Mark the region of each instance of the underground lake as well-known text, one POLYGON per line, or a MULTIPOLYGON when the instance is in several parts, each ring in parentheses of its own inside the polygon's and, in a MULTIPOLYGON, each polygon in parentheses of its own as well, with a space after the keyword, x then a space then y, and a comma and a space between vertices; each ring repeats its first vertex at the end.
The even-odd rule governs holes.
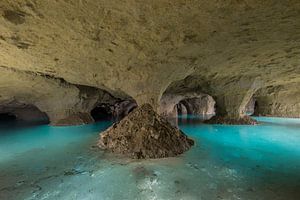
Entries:
POLYGON ((115 0, 0 0, 0 200, 300 200, 300 0, 115 0))
POLYGON ((96 146, 99 133, 111 125, 112 121, 104 121, 82 126, 55 127, 47 125, 43 125, 19 128, 4 127, 0 128, 0 199, 7 200, 51 200, 62 199, 66 200, 131 199, 181 199, 185 200, 208 199, 237 199, 298 200, 300 195, 300 119, 286 118, 256 117, 260 124, 255 126, 243 125, 212 125, 199 123, 194 116, 183 120, 179 118, 179 126, 188 136, 195 140, 195 145, 188 151, 177 157, 158 159, 135 160, 114 155, 99 150, 96 146))

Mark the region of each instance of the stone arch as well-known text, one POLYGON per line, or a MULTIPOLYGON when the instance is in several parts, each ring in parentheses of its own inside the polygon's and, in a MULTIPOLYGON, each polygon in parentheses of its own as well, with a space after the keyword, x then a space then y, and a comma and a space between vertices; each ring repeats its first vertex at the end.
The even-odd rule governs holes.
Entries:
POLYGON ((180 103, 186 106, 188 116, 189 115, 196 115, 200 117, 200 116, 204 119, 208 119, 215 115, 215 102, 213 98, 209 95, 205 94, 202 94, 198 96, 200 97, 196 97, 188 98, 184 99, 179 102, 180 103))
POLYGON ((181 101, 177 104, 174 106, 177 107, 173 109, 177 109, 178 116, 179 115, 188 115, 189 111, 190 113, 189 106, 188 104, 187 106, 187 102, 182 100, 183 101, 181 101))
POLYGON ((49 124, 50 122, 49 117, 46 113, 42 111, 35 105, 30 103, 26 103, 17 101, 10 101, 12 102, 8 102, 0 104, 0 115, 2 116, 0 120, 8 120, 17 122, 20 124, 32 125, 41 124, 49 124))
POLYGON ((214 115, 215 113, 214 109, 215 103, 214 99, 210 95, 202 93, 194 92, 185 92, 187 93, 164 94, 161 99, 160 104, 160 108, 159 110, 161 115, 167 118, 177 118, 179 113, 182 114, 182 112, 177 112, 184 110, 185 114, 192 115, 214 115))
POLYGON ((104 104, 99 104, 92 109, 90 113, 91 113, 91 115, 94 120, 94 121, 111 120, 112 118, 112 110, 111 105, 110 105, 106 103, 102 103, 104 104))
POLYGON ((98 102, 91 111, 91 115, 95 121, 108 120, 114 120, 118 121, 122 119, 126 116, 137 107, 137 102, 133 99, 111 99, 111 101, 103 103, 104 102, 98 102))

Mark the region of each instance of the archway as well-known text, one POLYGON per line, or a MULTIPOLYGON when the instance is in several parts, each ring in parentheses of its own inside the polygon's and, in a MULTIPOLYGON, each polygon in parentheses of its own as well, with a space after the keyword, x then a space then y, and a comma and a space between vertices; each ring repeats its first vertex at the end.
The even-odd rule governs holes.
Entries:
POLYGON ((91 115, 94 119, 95 121, 110 120, 119 121, 129 114, 131 112, 137 107, 137 104, 135 100, 131 99, 127 100, 119 100, 115 102, 107 103, 103 103, 97 104, 95 108, 91 110, 91 115))
POLYGON ((178 125, 178 120, 181 122, 190 121, 190 119, 196 119, 199 121, 203 121, 209 119, 215 115, 215 100, 210 95, 202 93, 190 92, 183 92, 179 93, 165 93, 162 97, 160 103, 160 114, 169 120, 168 121, 174 125, 178 125))
POLYGON ((255 108, 257 104, 257 103, 256 99, 252 97, 248 103, 247 104, 245 108, 246 112, 245 110, 246 115, 251 116, 255 114, 255 108))
MULTIPOLYGON (((194 115, 205 120, 209 119, 213 116, 215 115, 215 102, 211 96, 204 94, 200 97, 187 98, 182 100, 177 104, 183 105, 185 107, 186 113, 182 113, 184 114, 189 115, 194 115)), ((179 111, 178 114, 179 115, 180 115, 179 111)))
POLYGON ((91 115, 95 121, 110 120, 114 119, 113 118, 113 109, 111 105, 107 104, 101 104, 97 105, 93 110, 92 108, 91 115))
POLYGON ((32 104, 29 104, 17 102, 9 102, 11 103, 7 103, 0 105, 0 123, 2 126, 13 125, 21 126, 26 125, 32 125, 47 124, 49 123, 49 119, 48 115, 40 110, 39 108, 32 104))

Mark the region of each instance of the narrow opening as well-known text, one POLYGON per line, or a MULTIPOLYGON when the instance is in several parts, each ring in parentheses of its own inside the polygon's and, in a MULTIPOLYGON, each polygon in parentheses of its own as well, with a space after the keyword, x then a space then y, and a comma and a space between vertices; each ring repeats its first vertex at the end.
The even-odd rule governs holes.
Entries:
POLYGON ((13 122, 17 120, 16 116, 14 114, 10 113, 0 113, 0 123, 11 122, 13 122))
POLYGON ((254 111, 253 115, 255 116, 259 116, 259 105, 257 101, 255 101, 254 106, 254 111))
POLYGON ((188 115, 189 114, 187 108, 184 104, 183 102, 179 102, 176 106, 177 111, 179 116, 188 115))
POLYGON ((118 101, 113 104, 106 103, 104 104, 99 104, 91 111, 91 115, 94 119, 95 121, 110 120, 118 121, 122 119, 135 109, 137 106, 136 102, 133 100, 121 100, 119 101, 118 101))
POLYGON ((257 101, 253 98, 252 97, 246 106, 245 110, 246 108, 246 113, 248 116, 252 116, 255 115, 255 106, 257 103, 257 101))
POLYGON ((177 111, 179 118, 196 118, 200 119, 205 120, 209 119, 215 115, 215 102, 211 96, 207 95, 203 95, 203 96, 182 99, 176 106, 177 111))
POLYGON ((113 116, 112 110, 113 111, 110 105, 108 104, 101 104, 97 106, 91 111, 91 115, 95 121, 112 120, 113 116))
POLYGON ((131 113, 137 106, 138 105, 134 106, 133 106, 130 108, 129 109, 127 114, 131 113))

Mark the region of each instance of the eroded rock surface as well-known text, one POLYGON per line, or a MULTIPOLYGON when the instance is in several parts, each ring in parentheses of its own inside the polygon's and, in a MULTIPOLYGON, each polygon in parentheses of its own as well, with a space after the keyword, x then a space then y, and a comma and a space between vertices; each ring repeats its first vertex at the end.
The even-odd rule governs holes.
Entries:
POLYGON ((285 117, 300 118, 300 95, 299 84, 287 84, 289 85, 262 88, 255 95, 255 99, 256 103, 254 115, 268 116, 285 117))
POLYGON ((22 122, 24 122, 30 124, 45 124, 49 123, 49 119, 46 113, 41 112, 38 108, 32 105, 27 105, 15 101, 11 102, 7 103, 9 104, 0 105, 0 114, 3 113, 8 113, 15 116, 17 121, 22 122))
POLYGON ((118 123, 115 124, 107 130, 100 134, 100 139, 98 144, 100 148, 119 154, 123 154, 132 158, 140 159, 147 158, 159 158, 175 156, 181 154, 191 148, 194 143, 194 141, 190 139, 182 132, 178 129, 174 127, 163 118, 158 115, 149 104, 145 104, 137 108, 126 117, 118 123))
POLYGON ((200 92, 192 92, 184 91, 184 92, 165 94, 162 97, 160 103, 159 111, 161 115, 167 118, 173 118, 178 116, 178 114, 183 114, 202 115, 213 115, 215 111, 214 112, 214 108, 215 102, 211 96, 204 94, 200 92), (179 113, 178 112, 179 110, 183 111, 179 113), (177 106, 181 109, 176 108, 177 106))
POLYGON ((245 106, 251 97, 257 91, 271 86, 275 88, 286 87, 286 93, 270 98, 266 95, 260 95, 261 106, 261 112, 272 115, 295 116, 299 113, 299 104, 293 101, 282 103, 281 101, 295 96, 300 97, 299 93, 291 92, 291 84, 299 87, 300 81, 300 11, 300 2, 296 0, 283 1, 265 0, 230 0, 226 1, 214 0, 196 0, 184 1, 164 0, 142 1, 130 0, 126 1, 104 0, 67 1, 63 0, 49 1, 25 0, 0 0, 0 94, 0 103, 9 99, 15 99, 21 102, 32 103, 56 121, 66 118, 77 113, 88 113, 84 97, 76 86, 83 85, 107 91, 117 97, 131 96, 139 105, 150 103, 157 112, 162 95, 169 88, 174 93, 181 89, 208 94, 214 97, 217 105, 216 115, 240 118, 245 115, 245 106), (257 87, 252 87, 257 77, 261 80, 257 87), (267 103, 271 105, 271 109, 266 108, 267 103), (62 85, 59 80, 65 80, 62 85), (25 78, 28 74, 32 76, 25 78))

